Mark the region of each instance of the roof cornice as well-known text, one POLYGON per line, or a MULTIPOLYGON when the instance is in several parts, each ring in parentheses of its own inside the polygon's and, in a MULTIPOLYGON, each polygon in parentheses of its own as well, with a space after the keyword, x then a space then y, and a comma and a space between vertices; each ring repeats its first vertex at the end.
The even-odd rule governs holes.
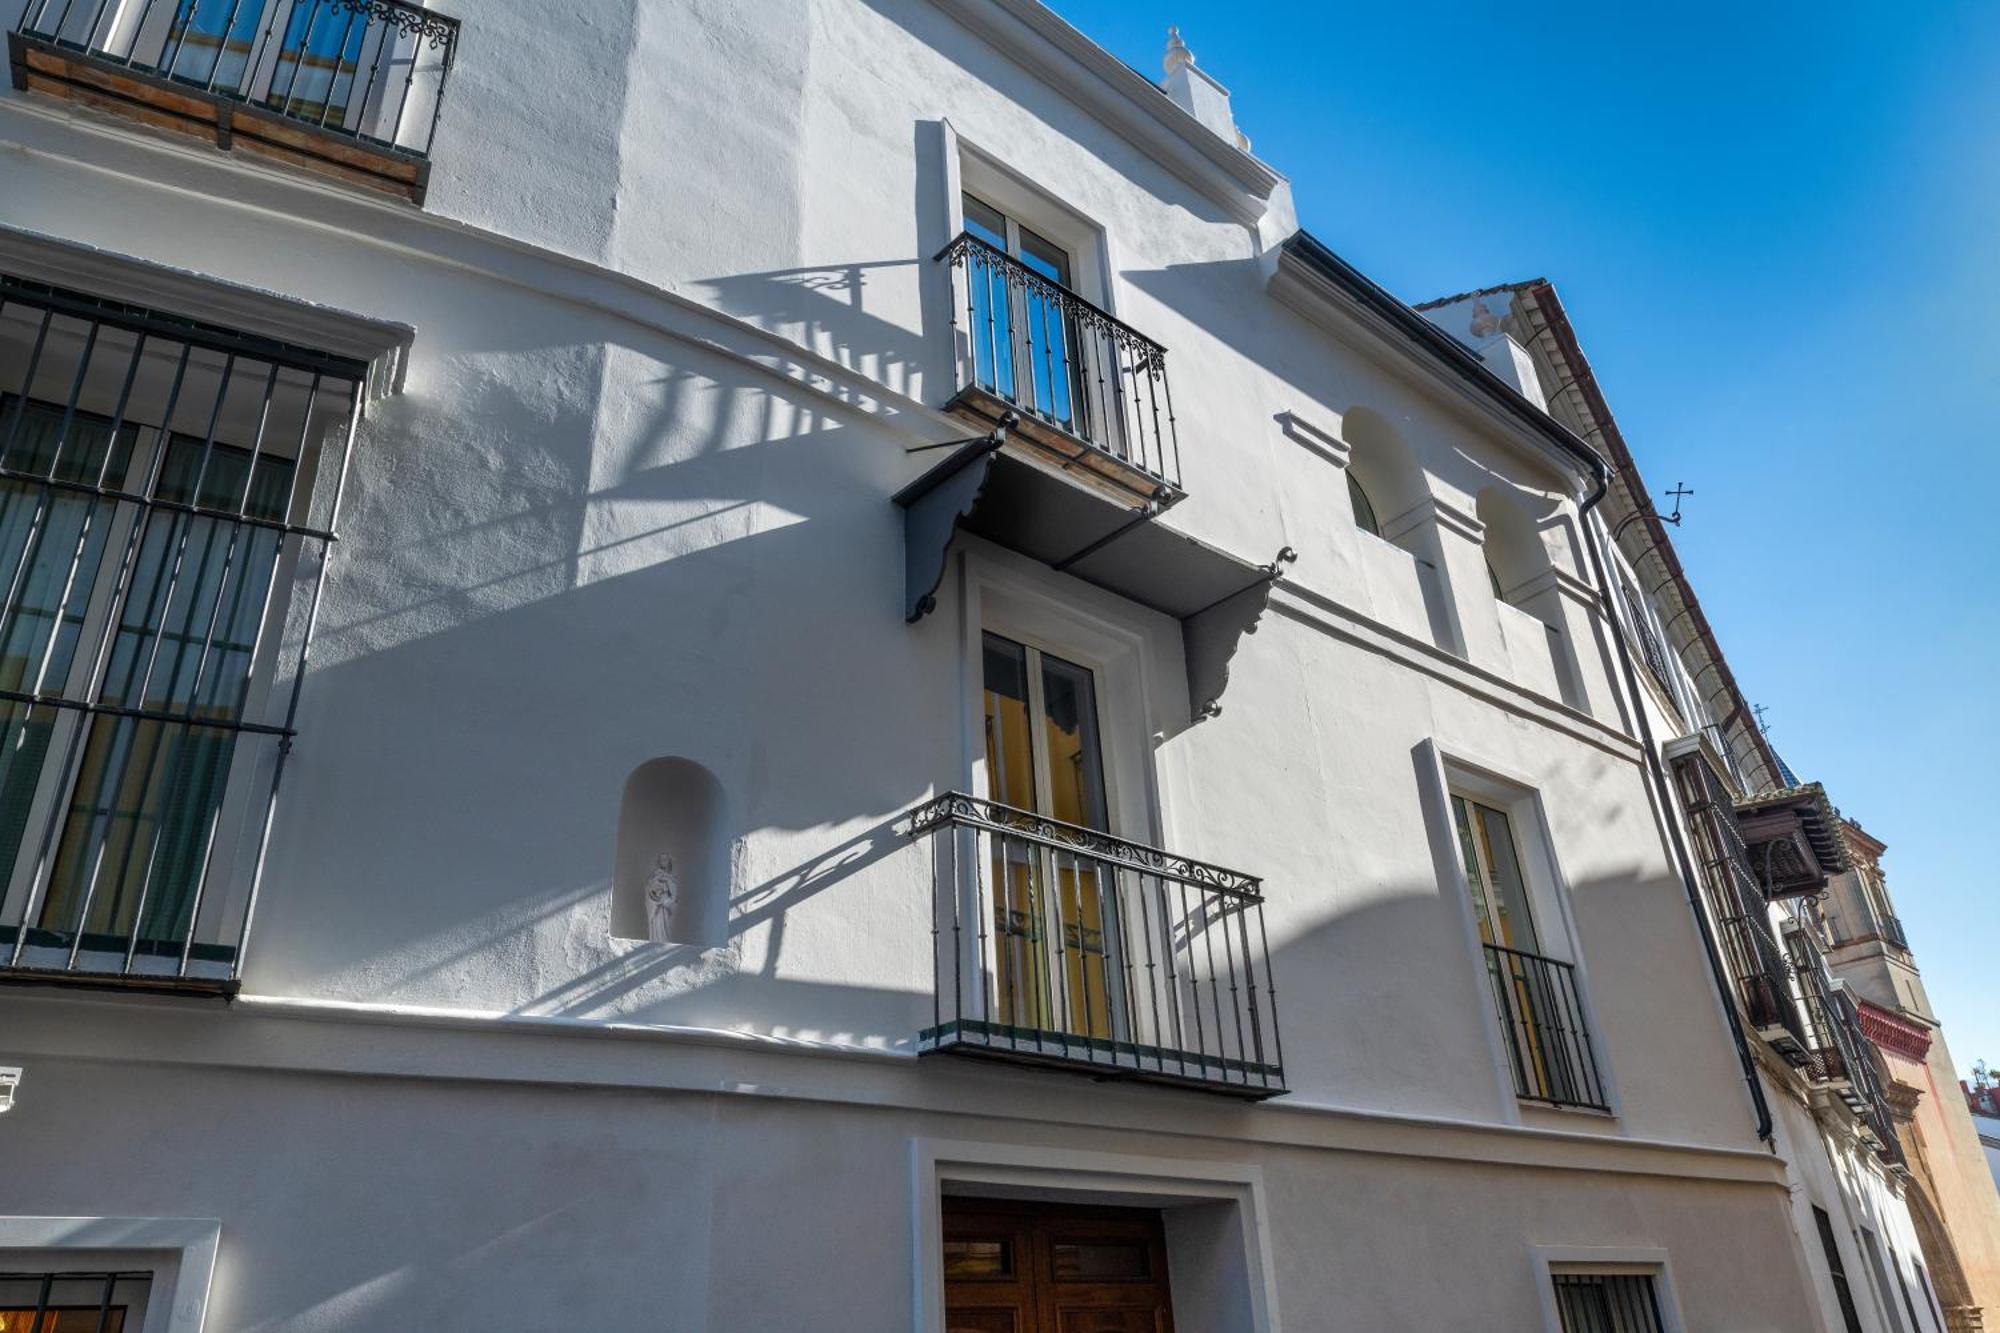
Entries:
POLYGON ((1009 57, 1075 99, 1080 106, 1226 210, 1241 224, 1255 227, 1284 177, 1255 157, 1220 138, 1171 99, 1162 89, 1096 44, 1038 0, 933 0, 934 4, 1009 57))
POLYGON ((1486 418, 1506 427, 1512 436, 1564 470, 1589 481, 1608 478, 1609 467, 1598 452, 1488 368, 1474 352, 1358 270, 1303 229, 1284 241, 1268 286, 1274 297, 1333 332, 1359 329, 1404 363, 1420 369, 1433 381, 1446 386, 1486 418))

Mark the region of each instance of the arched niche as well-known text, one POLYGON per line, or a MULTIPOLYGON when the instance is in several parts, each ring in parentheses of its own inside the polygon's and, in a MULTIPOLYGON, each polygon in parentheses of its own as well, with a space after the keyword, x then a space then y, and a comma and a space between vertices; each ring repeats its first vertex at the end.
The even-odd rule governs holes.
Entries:
POLYGON ((621 799, 613 875, 611 933, 621 938, 712 947, 726 942, 730 883, 730 840, 725 789, 711 771, 691 759, 674 756, 651 759, 635 768, 625 782, 621 799))
POLYGON ((1409 445, 1391 421, 1378 411, 1364 406, 1354 406, 1342 415, 1341 437, 1349 448, 1348 472, 1351 481, 1365 494, 1378 522, 1378 531, 1395 532, 1396 521, 1429 497, 1429 487, 1409 445))
POLYGON ((1554 618, 1529 604, 1534 597, 1525 595, 1528 585, 1537 583, 1553 566, 1539 530, 1525 506, 1515 496, 1495 486, 1482 489, 1476 499, 1476 515, 1484 526, 1484 544, 1487 561, 1502 599, 1546 620, 1554 618))

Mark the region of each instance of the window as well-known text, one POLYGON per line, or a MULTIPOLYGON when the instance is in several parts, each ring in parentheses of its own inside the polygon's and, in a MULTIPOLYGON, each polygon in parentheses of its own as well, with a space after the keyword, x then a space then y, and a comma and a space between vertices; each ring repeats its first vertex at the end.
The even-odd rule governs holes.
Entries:
POLYGON ((0 1333, 137 1333, 145 1326, 145 1306, 151 1280, 149 1272, 63 1272, 32 1273, 0 1272, 0 1333))
POLYGON ((1381 528, 1376 511, 1367 493, 1350 468, 1346 472, 1346 483, 1356 526, 1375 537, 1382 537, 1381 528))
POLYGON ((0 965, 92 972, 227 976, 242 944, 228 916, 247 917, 247 887, 268 825, 250 790, 274 793, 292 699, 269 698, 299 559, 315 576, 331 534, 310 521, 320 446, 352 421, 360 366, 59 293, 26 294, 0 283, 0 381, 16 386, 0 396, 0 579, 12 587, 0 613, 0 965))
POLYGON ((978 383, 1076 435, 1088 435, 1076 380, 1090 370, 1078 360, 1089 350, 1064 297, 1073 287, 1072 257, 1065 249, 969 193, 962 198, 966 231, 998 253, 972 256, 968 274, 973 364, 978 383), (1005 264, 1002 255, 1019 268, 1005 264))
POLYGON ((1564 1105, 1604 1108, 1605 1096, 1580 1001, 1573 965, 1544 955, 1519 846, 1507 812, 1459 793, 1451 794, 1451 807, 1463 866, 1496 1010, 1504 1032, 1516 1093, 1521 1097, 1564 1105))
MULTIPOLYGON (((1039 1030, 1056 1029, 1100 1038, 1112 1035, 1115 969, 1105 911, 1106 871, 1099 864, 1022 841, 998 838, 991 840, 992 882, 997 887, 994 925, 1002 1023, 1039 1030)), ((1006 806, 1076 826, 1109 832, 1093 675, 1086 668, 990 632, 983 636, 986 763, 989 798, 1006 806)))
POLYGON ((1842 1317, 1845 1333, 1862 1333, 1862 1327, 1849 1284, 1830 1217, 1824 1210, 1815 1205, 1812 1210, 1817 1229, 1842 1317))
POLYGON ((1552 1278, 1563 1333, 1663 1333, 1665 1326, 1653 1276, 1644 1274, 1607 1274, 1555 1273, 1552 1278))

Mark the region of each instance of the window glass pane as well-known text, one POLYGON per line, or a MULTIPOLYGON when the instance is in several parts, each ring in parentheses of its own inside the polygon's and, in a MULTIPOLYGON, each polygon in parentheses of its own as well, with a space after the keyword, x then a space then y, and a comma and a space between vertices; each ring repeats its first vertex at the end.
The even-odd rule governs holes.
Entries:
POLYGON ((1376 536, 1381 536, 1380 525, 1373 505, 1360 483, 1349 469, 1346 474, 1348 492, 1356 525, 1364 531, 1376 536))
MULTIPOLYGON (((967 286, 967 334, 976 384, 1013 401, 1020 397, 1015 381, 1016 319, 1019 294, 1010 280, 1005 265, 994 256, 974 248, 967 256, 965 274, 967 286)), ((1007 250, 1007 221, 1003 214, 968 195, 963 198, 966 231, 1003 252, 1007 250)))
POLYGON ((1527 952, 1540 953, 1540 948, 1509 820, 1503 812, 1481 805, 1475 805, 1482 845, 1492 880, 1490 887, 1498 943, 1527 952))
MULTIPOLYGON (((252 663, 280 548, 280 534, 213 515, 158 509, 149 511, 100 696, 107 703, 179 715, 173 721, 102 714, 92 717, 39 923, 48 930, 86 932, 85 947, 114 947, 135 930, 141 943, 180 940, 190 924, 194 895, 209 854, 238 739, 234 730, 199 723, 239 721, 247 696, 252 663)), ((260 454, 253 475, 247 450, 176 435, 169 442, 155 491, 160 500, 276 519, 285 511, 293 466, 290 459, 260 454)))
POLYGON ((243 84, 250 50, 262 17, 262 5, 238 0, 180 0, 162 62, 174 78, 234 92, 243 84))
POLYGON ((1008 1277, 1013 1273, 1012 1245, 1005 1239, 979 1240, 948 1240, 943 1243, 944 1269, 946 1278, 1008 1277))
POLYGON ((1020 258, 1025 266, 1042 276, 1064 287, 1071 287, 1070 259, 1067 251, 1024 226, 1019 228, 1020 242, 1020 258))
POLYGON ((1006 217, 1001 212, 966 193, 962 198, 965 231, 1003 251, 1008 249, 1006 217))
MULTIPOLYGON (((1037 284, 1023 287, 1022 328, 1033 399, 1030 406, 1067 428, 1073 425, 1075 414, 1073 389, 1079 342, 1077 325, 1057 297, 1037 284)), ((1021 262, 1031 271, 1066 289, 1070 283, 1068 254, 1023 226, 1019 229, 1021 262)))
POLYGON ((1143 1242, 1058 1242, 1052 1246, 1055 1277, 1065 1280, 1138 1280, 1151 1278, 1151 1248, 1143 1242))
POLYGON ((988 794, 993 800, 1022 809, 1035 810, 1034 772, 1029 721, 1029 702, 1026 648, 993 633, 983 635, 985 736, 988 794))
MULTIPOLYGON (((289 115, 309 118, 334 126, 344 125, 355 90, 363 45, 371 40, 370 23, 365 12, 336 4, 302 4, 294 7, 289 17, 277 65, 273 72, 267 103, 289 115)), ((374 41, 391 41, 387 31, 378 29, 374 41)))
POLYGON ((1048 813, 1059 819, 1101 830, 1108 829, 1099 734, 1092 675, 1087 669, 1051 656, 1041 656, 1045 710, 1044 729, 1049 762, 1051 788, 1048 813))

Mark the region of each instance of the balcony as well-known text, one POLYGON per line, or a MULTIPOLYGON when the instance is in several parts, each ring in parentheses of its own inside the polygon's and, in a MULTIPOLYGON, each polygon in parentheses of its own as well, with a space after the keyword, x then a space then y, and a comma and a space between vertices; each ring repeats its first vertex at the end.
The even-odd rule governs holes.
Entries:
POLYGON ((1484 945, 1493 1000, 1505 1036, 1515 1091, 1519 1098, 1563 1106, 1603 1110, 1609 1109, 1577 988, 1573 964, 1492 944, 1484 945))
POLYGON ((428 184, 429 155, 458 38, 458 21, 399 0, 32 0, 8 41, 14 87, 52 95, 151 127, 201 137, 226 150, 247 153, 421 203, 428 184))
POLYGON ((1126 506, 1170 505, 1180 498, 1178 441, 1165 367, 1165 349, 1091 303, 977 237, 963 232, 936 257, 951 273, 954 395, 946 407, 978 426, 991 427, 1015 418, 1011 447, 1126 506))
POLYGON ((975 797, 951 793, 925 804, 910 815, 909 837, 926 842, 932 861, 933 1022, 919 1036, 919 1051, 979 1057, 1194 1088, 1256 1100, 1286 1091, 1260 885, 1254 877, 975 797))
POLYGON ((1814 895, 1824 891, 1829 877, 1853 868, 1839 829, 1839 818, 1819 783, 1760 793, 1734 803, 1736 829, 1744 848, 1744 858, 1764 896, 1770 900, 1814 895))
POLYGON ((1792 988, 1792 971, 1766 917, 1748 913, 1721 919, 1718 939, 1727 965, 1735 981, 1740 1005, 1752 1029, 1788 1062, 1798 1067, 1811 1063, 1813 1049, 1812 1038, 1792 988))

